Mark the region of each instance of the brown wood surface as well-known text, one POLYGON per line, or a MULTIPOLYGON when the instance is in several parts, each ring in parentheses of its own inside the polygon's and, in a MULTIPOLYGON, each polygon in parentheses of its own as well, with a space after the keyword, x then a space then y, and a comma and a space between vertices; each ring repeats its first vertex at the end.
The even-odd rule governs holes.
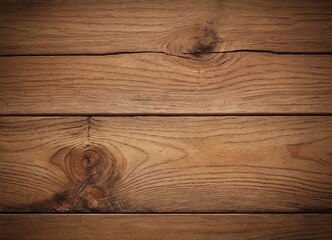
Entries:
POLYGON ((246 49, 300 52, 332 52, 332 34, 331 30, 332 2, 328 0, 293 0, 289 1, 269 0, 234 0, 168 1, 159 0, 155 1, 134 0, 126 1, 112 1, 92 0, 86 1, 74 0, 68 1, 56 0, 44 1, 34 0, 30 1, 20 0, 11 1, 3 0, 0 3, 0 54, 67 54, 154 51, 160 51, 178 55, 190 52, 202 52, 246 49))
POLYGON ((273 240, 332 239, 332 1, 328 0, 236 0, 186 0, 182 1, 144 0, 48 0, 0 0, 0 239, 102 239, 222 239, 273 240))
POLYGON ((247 53, 229 53, 227 54, 213 54, 195 59, 174 57, 161 54, 131 54, 114 56, 84 57, 0 57, 0 114, 152 114, 225 114, 308 113, 314 114, 327 113, 332 113, 332 56, 301 56, 247 53))
POLYGON ((95 117, 91 118, 77 117, 0 117, 0 211, 5 212, 179 212, 300 212, 332 211, 332 117, 268 117, 95 117))
POLYGON ((285 240, 332 239, 332 215, 272 215, 268 214, 256 215, 172 215, 146 215, 0 215, 0 238, 3 240, 15 239, 29 240, 27 239, 36 240, 45 239, 49 240, 68 239, 80 239, 84 240, 93 239, 128 239, 143 240, 150 239, 167 240, 180 239, 197 240, 210 239, 247 240, 285 240))

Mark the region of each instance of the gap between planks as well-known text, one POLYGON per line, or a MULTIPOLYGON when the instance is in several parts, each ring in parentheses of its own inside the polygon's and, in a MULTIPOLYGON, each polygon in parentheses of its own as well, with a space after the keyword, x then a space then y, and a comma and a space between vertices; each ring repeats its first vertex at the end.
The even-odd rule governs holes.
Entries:
POLYGON ((250 215, 254 216, 271 215, 271 216, 286 215, 292 216, 293 215, 309 216, 322 215, 332 216, 332 211, 315 211, 309 212, 311 211, 288 212, 280 211, 282 212, 265 211, 261 212, 257 211, 247 211, 233 212, 229 211, 221 212, 210 212, 206 211, 202 212, 194 212, 189 211, 185 212, 130 212, 67 212, 69 213, 63 212, 46 212, 40 211, 42 212, 31 211, 21 212, 17 211, 9 212, 0 211, 0 216, 9 215, 51 215, 49 216, 56 215, 86 215, 92 216, 95 215, 120 215, 124 216, 129 215, 133 216, 156 215, 172 215, 177 216, 175 215, 184 216, 188 215, 219 216, 235 216, 250 215))
POLYGON ((304 113, 230 113, 232 114, 224 113, 157 113, 159 114, 153 113, 127 113, 123 114, 111 113, 102 113, 104 114, 96 113, 81 114, 79 113, 68 113, 70 114, 62 113, 56 114, 52 113, 34 114, 35 113, 23 114, 1 114, 0 112, 0 117, 85 117, 89 118, 94 117, 159 117, 163 118, 168 117, 256 117, 263 116, 261 117, 268 116, 274 117, 283 116, 287 117, 298 116, 325 116, 329 117, 332 116, 332 113, 323 113, 325 112, 317 113, 308 113, 302 112, 304 113))
POLYGON ((1 54, 0 57, 61 57, 82 56, 88 57, 91 56, 109 56, 118 55, 141 54, 162 54, 175 57, 193 59, 191 56, 215 54, 243 53, 259 53, 263 54, 284 55, 332 55, 332 52, 304 52, 282 51, 267 50, 259 49, 238 49, 236 50, 215 51, 202 53, 198 52, 188 52, 182 53, 185 55, 179 55, 170 53, 163 51, 134 51, 136 52, 130 51, 113 52, 105 53, 63 53, 59 54, 43 53, 21 54, 1 54))

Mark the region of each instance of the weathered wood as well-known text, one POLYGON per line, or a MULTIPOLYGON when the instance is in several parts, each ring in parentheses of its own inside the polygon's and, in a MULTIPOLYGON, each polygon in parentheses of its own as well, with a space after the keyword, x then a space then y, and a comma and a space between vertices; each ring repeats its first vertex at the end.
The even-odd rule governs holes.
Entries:
POLYGON ((188 52, 200 52, 245 49, 256 49, 280 51, 319 52, 332 52, 331 14, 332 8, 332 2, 328 0, 313 1, 309 0, 292 0, 288 1, 270 0, 226 0, 220 1, 216 0, 156 1, 133 0, 127 1, 110 1, 94 0, 84 1, 78 0, 64 1, 60 0, 42 1, 37 0, 27 1, 23 0, 11 1, 2 0, 0 4, 0 54, 53 54, 96 53, 150 51, 162 51, 178 55, 188 52))
POLYGON ((332 211, 332 117, 96 117, 87 119, 83 117, 0 117, 0 211, 7 212, 15 211, 46 212, 258 212, 293 212, 332 211))
POLYGON ((202 58, 192 59, 181 58, 159 54, 142 54, 95 57, 28 57, 0 58, 0 114, 134 114, 225 114, 233 113, 238 114, 259 113, 332 113, 332 56, 297 56, 247 53, 211 54, 208 59, 202 58))
POLYGON ((241 240, 281 240, 328 239, 332 238, 332 215, 273 215, 267 214, 255 215, 148 215, 143 215, 0 215, 0 239, 5 240, 15 239, 26 240, 81 239, 85 240, 94 239, 133 239, 137 240, 154 239, 162 240, 185 239, 191 240, 216 239, 241 240))

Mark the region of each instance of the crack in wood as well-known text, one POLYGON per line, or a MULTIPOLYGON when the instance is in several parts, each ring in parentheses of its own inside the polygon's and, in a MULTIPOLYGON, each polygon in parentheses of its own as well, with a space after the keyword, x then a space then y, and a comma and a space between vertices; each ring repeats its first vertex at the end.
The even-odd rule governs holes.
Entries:
MULTIPOLYGON (((95 53, 63 53, 59 54, 53 53, 47 54, 49 53, 23 54, 0 55, 0 57, 6 58, 7 57, 64 57, 83 56, 87 57, 106 56, 122 55, 139 54, 163 54, 169 56, 183 58, 192 59, 192 58, 181 55, 174 54, 163 51, 123 51, 119 52, 95 53)), ((277 51, 273 50, 255 49, 233 49, 235 50, 212 51, 205 51, 204 54, 215 54, 238 53, 259 53, 264 54, 285 55, 332 55, 332 52, 324 52, 314 51, 310 52, 292 51, 277 51)), ((197 55, 200 51, 195 51, 191 52, 183 52, 183 54, 188 55, 197 55)))
POLYGON ((86 120, 87 126, 87 143, 91 142, 90 141, 90 132, 91 124, 92 116, 87 116, 86 120))

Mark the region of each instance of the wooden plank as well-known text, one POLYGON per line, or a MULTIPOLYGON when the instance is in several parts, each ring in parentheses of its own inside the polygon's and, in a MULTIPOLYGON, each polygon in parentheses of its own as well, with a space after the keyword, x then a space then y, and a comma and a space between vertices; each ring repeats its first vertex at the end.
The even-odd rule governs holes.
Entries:
POLYGON ((213 0, 159 1, 130 0, 125 2, 116 0, 110 1, 94 0, 82 1, 78 0, 64 1, 60 0, 42 1, 36 0, 28 1, 20 0, 14 1, 2 0, 0 4, 0 54, 63 54, 156 51, 161 51, 177 55, 189 52, 199 52, 247 49, 257 49, 279 51, 318 52, 332 52, 332 34, 331 29, 332 3, 328 0, 313 1, 309 0, 294 0, 281 2, 277 0, 225 0, 221 1, 213 0))
POLYGON ((315 239, 332 239, 332 216, 315 214, 309 215, 272 215, 268 214, 256 215, 154 215, 80 215, 5 215, 0 215, 0 236, 2 240, 17 239, 27 240, 29 239, 38 240, 45 239, 50 240, 57 239, 81 239, 85 240, 94 239, 134 239, 138 240, 153 239, 163 240, 184 239, 196 240, 211 239, 248 240, 283 240, 290 239, 294 240, 315 239))
POLYGON ((225 114, 308 113, 314 114, 327 113, 332 113, 332 56, 301 56, 279 55, 250 53, 212 54, 211 59, 195 60, 157 54, 148 54, 93 57, 0 57, 0 114, 155 114, 225 114))
POLYGON ((332 212, 332 117, 297 117, 96 117, 86 119, 82 117, 0 117, 0 211, 5 212, 252 212, 311 212, 323 211, 332 212))

